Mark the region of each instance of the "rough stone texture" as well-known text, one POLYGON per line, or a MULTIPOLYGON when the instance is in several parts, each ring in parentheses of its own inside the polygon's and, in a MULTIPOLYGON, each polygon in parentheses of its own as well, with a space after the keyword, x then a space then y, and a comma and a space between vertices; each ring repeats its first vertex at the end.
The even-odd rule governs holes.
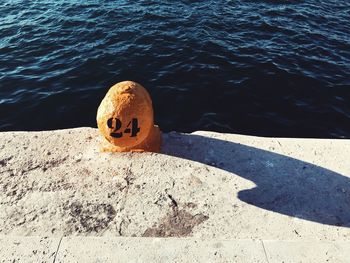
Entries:
POLYGON ((40 132, 0 132, 0 235, 42 235, 60 237, 69 235, 142 237, 146 236, 236 239, 313 240, 348 240, 350 236, 350 140, 329 140, 265 138, 206 132, 196 132, 192 134, 169 133, 163 135, 164 144, 161 154, 151 153, 102 153, 98 151, 100 139, 97 129, 87 128, 40 132))

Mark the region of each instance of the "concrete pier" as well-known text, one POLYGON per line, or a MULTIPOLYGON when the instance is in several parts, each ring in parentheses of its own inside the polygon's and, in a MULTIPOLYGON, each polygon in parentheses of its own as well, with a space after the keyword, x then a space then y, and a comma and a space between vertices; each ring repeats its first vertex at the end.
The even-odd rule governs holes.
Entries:
POLYGON ((204 262, 301 262, 347 262, 350 256, 350 140, 266 138, 199 131, 191 134, 171 133, 163 135, 162 153, 99 153, 100 137, 97 130, 90 127, 64 130, 37 132, 1 132, 0 138, 0 262, 20 261, 69 262, 204 262))

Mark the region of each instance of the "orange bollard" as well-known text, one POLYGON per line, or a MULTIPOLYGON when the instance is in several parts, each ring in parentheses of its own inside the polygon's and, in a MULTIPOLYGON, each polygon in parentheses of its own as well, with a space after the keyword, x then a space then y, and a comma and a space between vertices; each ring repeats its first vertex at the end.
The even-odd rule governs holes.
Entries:
POLYGON ((98 108, 97 115, 97 122, 98 128, 106 140, 103 143, 101 150, 107 152, 147 151, 154 152, 160 152, 161 142, 161 133, 159 127, 154 125, 152 101, 149 94, 144 87, 137 83, 130 81, 124 81, 118 83, 111 87, 98 108))

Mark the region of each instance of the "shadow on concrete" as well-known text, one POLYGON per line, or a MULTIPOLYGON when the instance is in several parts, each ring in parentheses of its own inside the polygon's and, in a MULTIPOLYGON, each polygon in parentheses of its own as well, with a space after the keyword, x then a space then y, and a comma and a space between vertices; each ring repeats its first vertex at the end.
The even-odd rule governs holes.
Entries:
POLYGON ((165 142, 162 153, 210 165, 235 174, 256 183, 256 188, 241 191, 237 194, 239 199, 249 204, 268 210, 294 217, 330 225, 350 227, 350 179, 340 174, 313 164, 272 152, 248 146, 212 138, 204 137, 199 135, 170 133, 163 136, 165 142))

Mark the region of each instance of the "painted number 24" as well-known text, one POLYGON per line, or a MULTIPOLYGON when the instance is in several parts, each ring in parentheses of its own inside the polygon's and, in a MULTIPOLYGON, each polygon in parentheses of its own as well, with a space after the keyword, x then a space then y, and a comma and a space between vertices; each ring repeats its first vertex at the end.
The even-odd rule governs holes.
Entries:
POLYGON ((138 126, 138 119, 136 118, 134 118, 130 121, 129 122, 126 128, 123 132, 118 132, 122 126, 122 122, 117 118, 111 118, 107 120, 107 127, 114 130, 109 135, 115 138, 121 138, 123 135, 123 133, 130 133, 130 137, 136 137, 138 132, 140 132, 140 128, 138 126), (130 126, 131 124, 131 128, 130 126))

